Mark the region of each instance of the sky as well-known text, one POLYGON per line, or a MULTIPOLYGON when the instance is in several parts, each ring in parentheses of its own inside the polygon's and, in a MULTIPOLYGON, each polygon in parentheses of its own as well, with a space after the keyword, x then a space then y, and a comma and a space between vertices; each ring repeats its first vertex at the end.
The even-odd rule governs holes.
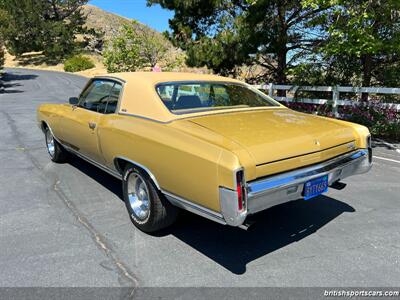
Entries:
POLYGON ((152 28, 158 31, 162 32, 169 29, 168 20, 173 17, 173 12, 166 10, 162 9, 159 5, 154 5, 150 7, 146 7, 146 0, 90 0, 88 4, 94 5, 102 9, 125 17, 130 18, 137 20, 142 23, 147 25, 152 28))

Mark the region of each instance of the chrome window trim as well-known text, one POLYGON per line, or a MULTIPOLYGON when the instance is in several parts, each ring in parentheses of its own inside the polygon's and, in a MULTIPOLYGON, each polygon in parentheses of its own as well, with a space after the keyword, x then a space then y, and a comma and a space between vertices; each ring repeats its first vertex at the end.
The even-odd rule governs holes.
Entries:
MULTIPOLYGON (((117 114, 119 113, 122 100, 122 96, 124 92, 125 86, 126 81, 117 78, 115 77, 99 76, 98 78, 97 76, 90 79, 80 93, 78 98, 79 100, 77 105, 73 105, 79 108, 81 108, 86 110, 89 111, 97 113, 101 115, 108 115, 117 114), (109 114, 93 111, 88 109, 81 106, 80 107, 80 102, 81 102, 80 98, 83 93, 95 80, 101 80, 113 82, 115 86, 115 83, 121 84, 122 88, 118 98, 118 102, 115 110, 114 113, 109 113, 109 114)), ((110 94, 113 88, 114 86, 110 89, 110 94)), ((110 95, 109 93, 108 98, 110 95)))
POLYGON ((109 80, 118 81, 118 82, 123 84, 127 82, 126 81, 120 78, 112 76, 102 75, 97 75, 99 76, 95 76, 91 79, 104 79, 109 80))
MULTIPOLYGON (((117 114, 136 118, 153 122, 160 124, 170 124, 176 121, 198 118, 209 116, 219 115, 232 113, 247 112, 251 112, 264 110, 279 109, 286 109, 287 111, 287 108, 282 106, 278 107, 279 106, 273 106, 269 107, 265 106, 267 107, 262 107, 244 108, 239 110, 233 109, 225 109, 212 111, 207 111, 207 113, 205 114, 193 115, 190 114, 186 116, 184 115, 179 115, 173 114, 171 113, 175 118, 168 121, 162 121, 147 117, 138 115, 136 114, 124 112, 120 110, 117 114)), ((171 112, 169 110, 168 113, 170 113, 171 112)))
POLYGON ((171 123, 176 120, 166 121, 167 122, 157 120, 152 118, 142 116, 134 114, 121 111, 118 111, 117 114, 127 116, 133 117, 149 121, 161 124, 167 124, 171 123))
MULTIPOLYGON (((238 82, 211 80, 185 80, 181 81, 177 81, 159 82, 155 84, 154 89, 158 97, 161 102, 170 113, 177 116, 188 115, 194 114, 199 112, 196 111, 183 113, 181 114, 174 112, 166 106, 160 95, 157 90, 159 86, 168 85, 173 85, 180 84, 178 85, 191 84, 219 84, 234 85, 243 87, 260 96, 266 103, 271 105, 260 106, 248 107, 245 108, 273 108, 282 107, 282 105, 271 97, 245 83, 238 82)), ((231 106, 227 106, 218 110, 223 110, 223 111, 235 109, 235 108, 231 106)), ((204 112, 214 111, 212 110, 205 110, 204 112)))

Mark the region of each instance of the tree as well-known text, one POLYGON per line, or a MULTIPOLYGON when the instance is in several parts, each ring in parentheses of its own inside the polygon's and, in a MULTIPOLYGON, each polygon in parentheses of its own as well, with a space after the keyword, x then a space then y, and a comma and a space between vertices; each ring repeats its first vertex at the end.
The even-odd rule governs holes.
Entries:
POLYGON ((173 69, 176 65, 176 61, 180 62, 180 55, 174 55, 173 50, 164 36, 159 33, 141 26, 138 22, 132 20, 132 24, 125 24, 121 27, 119 32, 116 37, 111 40, 106 47, 105 51, 103 52, 104 62, 109 72, 115 72, 134 71, 146 68, 151 68, 157 65, 157 64, 162 65, 168 69, 173 69))
POLYGON ((107 44, 104 53, 103 51, 104 62, 109 72, 120 72, 135 71, 140 68, 142 68, 144 64, 144 60, 140 55, 140 43, 139 38, 135 31, 134 27, 136 23, 130 24, 124 24, 115 38, 114 38, 107 44))
POLYGON ((83 14, 81 10, 82 5, 87 3, 88 0, 0 0, 0 8, 6 10, 10 17, 8 24, 3 25, 4 36, 10 53, 18 56, 26 52, 35 51, 43 51, 46 56, 51 57, 62 57, 71 54, 77 47, 76 35, 88 32, 84 27, 86 18, 83 14))
POLYGON ((0 38, 0 72, 2 68, 3 68, 5 60, 4 46, 3 41, 1 35, 0 38))
POLYGON ((5 60, 4 40, 3 37, 4 32, 3 31, 3 24, 7 24, 8 22, 8 16, 6 12, 0 9, 0 72, 2 68, 3 68, 5 60))
POLYGON ((319 28, 310 26, 309 21, 326 9, 325 5, 304 8, 300 0, 285 1, 277 0, 241 0, 219 1, 210 0, 204 1, 178 0, 148 0, 149 6, 156 3, 167 9, 175 11, 175 15, 170 21, 170 26, 174 32, 171 37, 175 44, 188 51, 188 64, 192 66, 206 66, 219 73, 236 75, 238 66, 255 64, 265 68, 264 78, 282 84, 288 81, 287 75, 291 68, 308 56, 320 41, 319 28))
MULTIPOLYGON (((328 3, 332 6, 312 22, 321 26, 327 33, 327 37, 318 52, 323 56, 324 60, 331 61, 354 62, 343 66, 354 78, 354 84, 365 86, 373 84, 393 84, 399 73, 400 53, 400 1, 396 0, 375 1, 367 0, 348 1, 342 0, 304 0, 305 7, 317 7, 328 3)), ((364 94, 362 98, 366 100, 368 95, 364 94)))
POLYGON ((153 67, 163 59, 164 59, 166 54, 168 50, 168 47, 166 42, 164 36, 160 35, 159 33, 149 29, 142 26, 136 26, 136 33, 138 36, 140 44, 140 54, 143 59, 145 64, 149 67, 153 67))

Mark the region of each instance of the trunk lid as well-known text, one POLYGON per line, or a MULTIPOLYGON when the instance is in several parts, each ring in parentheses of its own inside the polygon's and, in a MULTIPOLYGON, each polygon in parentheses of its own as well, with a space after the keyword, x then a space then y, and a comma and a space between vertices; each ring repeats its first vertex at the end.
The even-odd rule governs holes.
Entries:
POLYGON ((257 167, 267 164, 312 154, 316 154, 326 150, 332 152, 331 149, 338 147, 340 153, 347 152, 351 150, 352 143, 355 139, 354 134, 352 129, 348 127, 327 119, 294 111, 284 108, 272 109, 245 111, 210 115, 188 119, 192 122, 224 136, 232 140, 246 149, 254 159, 257 167))

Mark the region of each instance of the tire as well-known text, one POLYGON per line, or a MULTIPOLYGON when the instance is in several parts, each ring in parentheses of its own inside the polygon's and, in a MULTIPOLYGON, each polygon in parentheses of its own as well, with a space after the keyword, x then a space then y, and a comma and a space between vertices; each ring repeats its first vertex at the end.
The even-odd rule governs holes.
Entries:
POLYGON ((142 170, 131 165, 127 165, 124 171, 122 183, 124 201, 130 217, 133 224, 140 230, 147 233, 155 232, 167 227, 174 223, 178 217, 179 209, 171 204, 157 188, 151 178, 144 172, 142 170))
POLYGON ((62 163, 66 161, 67 159, 68 154, 66 150, 56 141, 51 131, 47 126, 45 129, 45 139, 47 150, 52 161, 58 163, 62 163))

